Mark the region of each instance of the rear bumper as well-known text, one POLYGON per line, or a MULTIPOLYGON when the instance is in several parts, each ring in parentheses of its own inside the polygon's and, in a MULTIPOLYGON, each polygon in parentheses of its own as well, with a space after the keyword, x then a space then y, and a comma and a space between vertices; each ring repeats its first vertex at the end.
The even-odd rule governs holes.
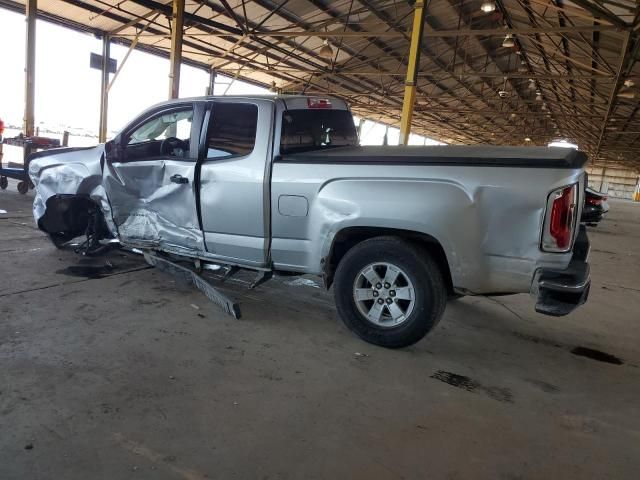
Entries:
POLYGON ((532 295, 536 297, 536 303, 535 310, 540 313, 553 316, 560 316, 567 315, 579 306, 585 303, 588 297, 590 286, 590 274, 588 260, 590 245, 585 226, 581 224, 574 246, 572 259, 567 269, 563 270, 556 270, 545 268, 538 269, 535 273, 531 291, 532 295))

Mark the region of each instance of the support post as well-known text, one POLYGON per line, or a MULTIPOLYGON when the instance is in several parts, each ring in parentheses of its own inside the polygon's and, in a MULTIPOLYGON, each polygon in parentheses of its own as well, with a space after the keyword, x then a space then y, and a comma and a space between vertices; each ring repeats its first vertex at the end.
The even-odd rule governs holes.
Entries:
POLYGON ((363 117, 360 117, 359 120, 357 128, 357 135, 359 143, 361 142, 362 128, 363 130, 364 121, 365 121, 363 117))
POLYGON ((106 142, 107 134, 108 105, 109 75, 110 43, 110 39, 108 35, 104 35, 103 38, 102 59, 101 74, 101 88, 100 109, 99 130, 98 135, 100 144, 106 142))
POLYGON ((217 74, 216 70, 212 69, 211 68, 210 73, 209 84, 207 88, 206 95, 208 95, 213 96, 214 94, 215 89, 215 85, 217 74))
POLYGON ((405 90, 401 117, 400 134, 399 144, 403 145, 407 145, 411 129, 411 125, 414 107, 417 80, 421 47, 422 36, 424 28, 425 12, 425 6, 424 1, 418 0, 414 6, 414 14, 408 63, 405 84, 405 90))
POLYGON ((184 16, 185 0, 173 0, 172 17, 171 43, 170 58, 169 87, 169 99, 179 98, 180 70, 182 55, 182 50, 184 23, 184 16))
POLYGON ((25 109, 23 123, 23 133, 27 136, 34 136, 35 89, 35 65, 36 43, 36 27, 37 5, 37 0, 26 0, 25 10, 26 20, 26 41, 25 70, 25 109))
POLYGON ((603 166, 602 170, 602 174, 601 179, 599 191, 602 192, 603 186, 604 186, 606 171, 606 167, 603 166))

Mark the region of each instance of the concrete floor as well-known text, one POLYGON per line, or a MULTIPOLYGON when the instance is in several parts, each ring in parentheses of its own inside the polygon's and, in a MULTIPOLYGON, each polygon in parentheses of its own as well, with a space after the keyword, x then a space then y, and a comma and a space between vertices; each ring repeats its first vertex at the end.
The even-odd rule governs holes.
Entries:
POLYGON ((250 293, 241 281, 227 284, 226 292, 241 302, 244 319, 237 321, 223 314, 198 291, 178 285, 166 274, 146 267, 139 257, 114 251, 107 258, 89 259, 55 249, 34 226, 30 213, 32 194, 18 196, 13 183, 0 197, 0 254, 0 479, 321 479, 441 479, 637 478, 640 470, 640 242, 640 204, 612 201, 610 216, 600 227, 590 229, 593 285, 589 304, 566 318, 552 318, 535 314, 529 295, 491 298, 467 298, 449 305, 440 326, 416 346, 395 352, 367 345, 350 334, 338 319, 329 293, 291 278, 274 281, 250 293), (576 346, 596 349, 621 359, 620 366, 571 353, 576 346))

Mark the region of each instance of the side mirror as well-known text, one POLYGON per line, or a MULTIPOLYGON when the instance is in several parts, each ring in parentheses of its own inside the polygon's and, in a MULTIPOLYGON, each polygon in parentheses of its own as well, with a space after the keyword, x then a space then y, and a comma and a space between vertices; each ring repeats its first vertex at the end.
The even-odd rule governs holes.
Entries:
POLYGON ((106 162, 115 162, 119 161, 119 160, 122 155, 122 148, 120 144, 120 139, 121 138, 117 137, 114 139, 106 142, 104 146, 105 156, 106 162))

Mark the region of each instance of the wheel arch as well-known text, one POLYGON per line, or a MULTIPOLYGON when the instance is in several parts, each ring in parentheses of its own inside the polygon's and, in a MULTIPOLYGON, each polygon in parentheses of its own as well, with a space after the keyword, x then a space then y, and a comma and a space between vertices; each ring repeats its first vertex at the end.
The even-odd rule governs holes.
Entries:
POLYGON ((450 266, 444 249, 441 243, 433 236, 423 232, 396 228, 363 226, 350 226, 339 230, 334 236, 327 254, 322 260, 322 271, 324 283, 327 289, 331 287, 338 264, 350 249, 363 241, 373 238, 384 236, 389 236, 401 238, 410 242, 427 252, 437 264, 444 278, 448 292, 453 292, 453 284, 450 266))
POLYGON ((84 194, 57 194, 47 198, 45 212, 37 221, 38 228, 47 233, 65 233, 79 235, 84 234, 87 228, 91 211, 100 211, 99 205, 88 195, 84 194))

